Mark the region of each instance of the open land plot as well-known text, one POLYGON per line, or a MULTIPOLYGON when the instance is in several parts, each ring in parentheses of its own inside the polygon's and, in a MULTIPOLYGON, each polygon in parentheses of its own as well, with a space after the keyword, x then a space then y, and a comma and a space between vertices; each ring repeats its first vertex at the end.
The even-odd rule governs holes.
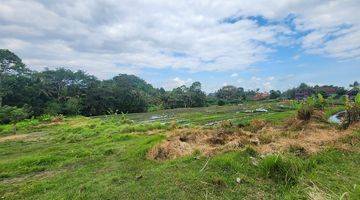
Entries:
MULTIPOLYGON (((277 102, 252 102, 239 105, 167 110, 150 113, 128 114, 125 121, 121 116, 83 117, 70 117, 56 123, 31 121, 19 123, 17 135, 11 134, 11 127, 4 125, 0 127, 0 198, 5 199, 240 199, 360 199, 360 193, 360 128, 356 124, 344 131, 322 119, 314 119, 307 123, 293 121, 296 111, 277 102), (252 112, 258 108, 266 109, 268 112, 252 112)), ((338 108, 326 108, 323 117, 327 117, 328 113, 335 112, 338 108)))

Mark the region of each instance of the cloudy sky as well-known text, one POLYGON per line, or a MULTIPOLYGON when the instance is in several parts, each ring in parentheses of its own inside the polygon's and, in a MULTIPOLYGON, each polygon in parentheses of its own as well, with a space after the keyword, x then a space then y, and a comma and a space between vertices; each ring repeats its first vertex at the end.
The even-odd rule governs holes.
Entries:
POLYGON ((12 0, 0 0, 0 48, 7 48, 18 54, 30 68, 40 70, 46 67, 52 68, 61 67, 84 70, 102 79, 110 78, 119 73, 135 74, 156 86, 168 89, 195 81, 200 81, 207 92, 211 92, 224 85, 230 84, 250 89, 260 88, 261 90, 278 89, 283 90, 303 82, 311 84, 333 84, 346 86, 360 77, 360 0, 239 0, 235 1, 211 0, 183 0, 148 0, 144 1, 130 0, 26 0, 22 1, 12 0))

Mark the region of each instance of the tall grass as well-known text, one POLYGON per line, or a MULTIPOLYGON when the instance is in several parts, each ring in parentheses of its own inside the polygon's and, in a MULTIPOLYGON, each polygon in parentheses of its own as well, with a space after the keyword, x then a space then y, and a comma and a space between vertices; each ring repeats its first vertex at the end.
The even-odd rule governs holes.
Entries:
POLYGON ((300 176, 304 171, 305 170, 304 165, 305 167, 304 163, 301 159, 291 156, 287 156, 287 157, 279 155, 269 155, 262 160, 259 165, 262 175, 273 180, 278 183, 283 183, 286 185, 293 185, 297 183, 300 176))

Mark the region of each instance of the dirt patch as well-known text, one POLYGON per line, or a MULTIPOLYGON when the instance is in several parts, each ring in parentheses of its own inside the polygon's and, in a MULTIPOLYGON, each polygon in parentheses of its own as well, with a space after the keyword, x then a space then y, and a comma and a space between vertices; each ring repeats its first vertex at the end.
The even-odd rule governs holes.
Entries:
POLYGON ((28 137, 28 135, 26 134, 21 134, 17 135, 11 135, 3 137, 0 138, 0 142, 11 141, 22 140, 28 137))
POLYGON ((42 172, 31 173, 33 174, 28 174, 23 176, 11 178, 7 178, 3 180, 0 181, 0 183, 5 184, 13 184, 27 181, 28 180, 41 180, 53 177, 61 171, 40 171, 42 172))
POLYGON ((292 149, 297 153, 302 155, 315 153, 330 145, 335 146, 340 139, 352 134, 354 130, 358 130, 360 128, 355 126, 346 130, 339 130, 334 127, 323 123, 315 122, 309 122, 300 126, 296 121, 296 130, 287 126, 283 127, 276 127, 269 125, 260 125, 263 127, 255 132, 233 127, 230 132, 228 128, 209 129, 195 128, 177 129, 168 133, 168 137, 166 141, 155 146, 147 153, 150 159, 160 160, 173 159, 179 157, 191 155, 196 152, 200 152, 204 155, 211 155, 225 151, 242 148, 248 145, 253 146, 259 153, 264 154, 274 153, 288 151, 292 149))
POLYGON ((37 141, 42 133, 38 132, 39 133, 23 134, 18 134, 10 135, 2 137, 0 137, 0 142, 15 141, 37 141))

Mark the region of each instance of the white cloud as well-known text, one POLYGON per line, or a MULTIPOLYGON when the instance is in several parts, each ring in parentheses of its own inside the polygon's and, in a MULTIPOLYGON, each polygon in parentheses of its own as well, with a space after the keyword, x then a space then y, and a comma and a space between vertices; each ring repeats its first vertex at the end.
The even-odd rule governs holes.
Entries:
POLYGON ((0 47, 12 49, 23 58, 25 62, 35 68, 47 66, 65 66, 75 69, 84 69, 104 79, 117 73, 137 73, 144 68, 164 68, 185 69, 191 71, 212 71, 245 70, 259 62, 269 60, 269 53, 275 51, 278 45, 293 45, 299 41, 305 52, 334 57, 338 59, 352 59, 360 57, 360 2, 356 0, 340 1, 311 1, 291 0, 255 1, 251 0, 237 1, 175 1, 155 0, 147 1, 127 0, 121 1, 109 0, 99 1, 93 0, 35 1, 2 0, 0 6, 0 47), (292 15, 294 28, 283 21, 292 15), (237 23, 224 23, 225 19, 237 19, 237 23), (263 24, 255 19, 260 16, 265 20, 263 24))
POLYGON ((293 58, 294 60, 298 60, 300 57, 300 55, 298 54, 296 55, 294 55, 293 58))
MULTIPOLYGON (((276 37, 287 28, 279 26, 259 26, 254 20, 244 19, 236 23, 220 23, 224 19, 238 13, 241 8, 241 3, 216 1, 211 2, 203 1, 199 2, 179 1, 175 3, 161 0, 155 1, 125 1, 119 2, 110 0, 102 1, 79 1, 69 0, 52 2, 31 0, 27 1, 3 0, 0 6, 0 47, 9 48, 19 54, 29 65, 46 66, 52 66, 61 63, 77 68, 86 63, 99 70, 94 70, 97 75, 106 68, 110 70, 117 68, 118 64, 136 71, 142 68, 180 68, 195 71, 212 71, 238 69, 245 69, 257 62, 264 60, 272 49, 268 45, 276 43, 276 37), (7 44, 11 39, 19 41, 17 46, 7 44)), ((124 70, 120 68, 115 72, 124 70)))
POLYGON ((252 76, 251 78, 247 80, 243 79, 239 79, 238 82, 241 85, 239 86, 248 89, 253 89, 251 90, 259 89, 262 91, 268 91, 274 88, 274 82, 278 80, 276 78, 272 76, 266 77, 262 77, 252 76))
POLYGON ((299 15, 295 20, 296 26, 299 31, 306 31, 311 32, 302 38, 302 47, 307 50, 308 53, 317 54, 332 57, 339 59, 351 59, 360 57, 360 14, 358 11, 360 7, 360 2, 356 0, 350 0, 346 1, 319 1, 305 5, 303 10, 297 9, 299 15))
POLYGON ((238 75, 238 73, 235 73, 231 74, 231 77, 237 77, 238 75))
POLYGON ((184 79, 178 78, 180 77, 176 77, 172 79, 167 81, 166 83, 165 81, 164 87, 165 89, 170 90, 174 88, 179 87, 184 85, 188 86, 194 81, 190 78, 184 79))
POLYGON ((275 79, 275 77, 271 76, 269 78, 268 76, 266 80, 271 81, 275 79))

